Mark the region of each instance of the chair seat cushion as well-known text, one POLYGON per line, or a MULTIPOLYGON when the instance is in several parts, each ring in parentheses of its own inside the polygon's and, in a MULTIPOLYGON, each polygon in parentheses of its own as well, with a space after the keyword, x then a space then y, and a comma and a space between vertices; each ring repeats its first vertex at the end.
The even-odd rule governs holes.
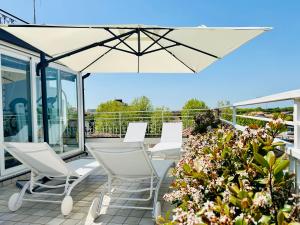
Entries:
POLYGON ((164 156, 168 155, 175 156, 173 155, 179 156, 181 151, 182 147, 181 143, 171 142, 167 143, 160 143, 156 144, 153 148, 149 148, 149 151, 150 149, 152 155, 164 155, 164 156))
POLYGON ((99 167, 99 163, 94 159, 91 159, 83 158, 81 159, 75 160, 67 163, 68 167, 69 167, 74 171, 80 176, 84 176, 84 175, 88 174, 98 167, 99 167))

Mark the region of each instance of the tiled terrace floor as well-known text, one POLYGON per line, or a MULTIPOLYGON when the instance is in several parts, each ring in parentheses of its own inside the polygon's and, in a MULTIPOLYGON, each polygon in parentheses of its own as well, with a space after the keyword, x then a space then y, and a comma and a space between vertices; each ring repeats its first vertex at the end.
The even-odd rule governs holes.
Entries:
MULTIPOLYGON (((90 176, 80 184, 76 186, 71 195, 72 195, 74 202, 74 206, 70 215, 65 217, 61 214, 60 205, 51 203, 42 203, 24 202, 21 208, 15 212, 11 212, 8 210, 7 203, 10 196, 14 193, 20 191, 16 187, 14 183, 0 188, 0 224, 11 225, 9 224, 18 225, 41 224, 61 225, 59 224, 68 225, 82 224, 87 225, 99 224, 108 225, 126 224, 133 225, 137 224, 146 225, 151 225, 155 223, 151 215, 151 211, 131 209, 108 209, 94 221, 87 217, 88 211, 93 199, 103 190, 107 181, 107 177, 102 169, 98 172, 90 176)), ((163 193, 167 193, 171 178, 167 176, 162 185, 159 193, 159 198, 161 202, 163 214, 171 207, 162 200, 163 193)))

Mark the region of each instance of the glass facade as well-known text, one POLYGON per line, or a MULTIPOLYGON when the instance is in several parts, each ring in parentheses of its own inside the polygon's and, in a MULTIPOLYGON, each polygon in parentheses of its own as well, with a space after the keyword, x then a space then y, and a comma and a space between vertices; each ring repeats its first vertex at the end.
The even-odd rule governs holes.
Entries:
POLYGON ((75 149, 79 147, 78 132, 78 110, 77 87, 77 76, 71 73, 66 72, 61 70, 60 74, 61 86, 61 102, 62 116, 63 132, 62 130, 63 137, 64 151, 69 151, 75 149))
MULTIPOLYGON (((47 82, 47 92, 48 114, 49 139, 49 143, 52 147, 58 153, 63 153, 71 150, 78 149, 78 117, 77 94, 77 78, 75 74, 74 74, 48 67, 46 70, 47 82)), ((38 126, 42 129, 42 111, 41 88, 41 84, 40 77, 37 77, 37 104, 38 126)), ((40 128, 38 134, 40 141, 43 141, 43 132, 40 128)))
MULTIPOLYGON (((30 79, 30 62, 25 61, 1 54, 1 70, 2 92, 3 118, 3 127, 4 141, 25 142, 32 141, 32 133, 31 112, 30 79)), ((5 152, 5 168, 7 169, 15 166, 21 164, 12 157, 9 153, 5 152)))
MULTIPOLYGON (((3 115, 2 119, 3 125, 3 133, 2 140, 6 142, 30 142, 35 141, 44 142, 43 128, 41 88, 41 79, 30 72, 36 70, 31 68, 32 63, 29 57, 27 61, 23 56, 18 59, 18 54, 5 52, 0 49, 1 65, 1 76, 3 115), (32 81, 36 83, 31 85, 32 81), (30 95, 34 92, 34 96, 30 95)), ((49 143, 58 154, 69 152, 80 149, 79 148, 78 111, 79 110, 77 94, 77 75, 64 70, 62 66, 55 65, 46 69, 46 80, 48 111, 49 139, 49 143)), ((0 149, 0 176, 17 170, 21 163, 3 149, 0 149)))

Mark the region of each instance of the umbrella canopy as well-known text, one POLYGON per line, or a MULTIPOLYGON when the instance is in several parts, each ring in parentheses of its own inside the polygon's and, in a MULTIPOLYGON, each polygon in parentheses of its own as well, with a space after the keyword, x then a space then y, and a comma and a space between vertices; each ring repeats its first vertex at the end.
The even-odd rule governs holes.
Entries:
POLYGON ((1 28, 42 51, 52 58, 47 61, 51 62, 59 60, 59 61, 75 71, 86 73, 122 73, 127 72, 150 73, 194 73, 199 72, 239 47, 243 44, 271 28, 254 27, 250 28, 239 27, 235 28, 230 27, 226 28, 198 27, 165 27, 138 25, 93 26, 64 26, 42 25, 3 25, 1 28))

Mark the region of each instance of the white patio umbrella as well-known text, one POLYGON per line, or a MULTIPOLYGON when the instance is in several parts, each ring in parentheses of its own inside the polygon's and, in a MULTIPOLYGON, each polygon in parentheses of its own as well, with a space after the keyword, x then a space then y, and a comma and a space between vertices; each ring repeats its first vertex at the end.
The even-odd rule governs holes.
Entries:
POLYGON ((139 25, 71 26, 37 25, 2 25, 0 28, 10 33, 20 39, 35 47, 41 51, 41 61, 37 67, 37 71, 41 76, 41 88, 42 94, 43 116, 44 141, 49 143, 47 105, 47 99, 46 76, 45 68, 51 62, 59 61, 73 70, 83 74, 96 73, 124 73, 128 72, 147 73, 196 73, 201 71, 211 64, 239 47, 243 44, 271 28, 253 27, 249 28, 239 27, 234 28, 230 27, 226 28, 190 27, 166 27, 139 25), (45 54, 49 57, 46 59, 45 54))
POLYGON ((199 72, 214 62, 222 58, 248 41, 270 29, 266 27, 206 27, 202 26, 198 27, 166 27, 139 25, 71 26, 36 25, 3 25, 1 28, 42 51, 52 58, 48 62, 59 61, 75 71, 86 73, 124 73, 128 72, 149 73, 194 73, 199 72))

